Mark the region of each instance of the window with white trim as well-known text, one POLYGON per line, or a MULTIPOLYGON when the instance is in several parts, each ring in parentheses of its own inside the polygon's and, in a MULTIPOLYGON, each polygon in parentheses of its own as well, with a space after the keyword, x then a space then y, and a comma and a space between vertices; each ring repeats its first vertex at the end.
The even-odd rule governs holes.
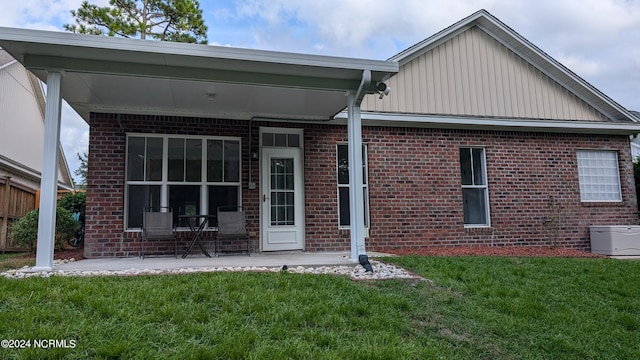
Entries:
POLYGON ((580 196, 582 202, 622 202, 617 152, 609 150, 578 150, 577 155, 580 196))
MULTIPOLYGON (((153 135, 129 134, 127 138, 126 161, 126 229, 140 229, 142 222, 142 212, 145 207, 170 206, 174 215, 174 223, 184 226, 178 222, 178 215, 215 214, 219 206, 236 206, 240 204, 241 188, 241 153, 240 138, 202 137, 171 135, 153 135)), ((218 224, 213 221, 208 225, 214 227, 218 224)))
POLYGON ((484 148, 464 147, 460 149, 460 160, 462 187, 463 202, 464 222, 465 226, 490 226, 488 190, 486 171, 486 165, 485 152, 484 148))
MULTIPOLYGON (((349 186, 349 173, 348 150, 348 144, 337 144, 337 168, 338 190, 339 227, 349 228, 350 224, 350 209, 349 186)), ((363 164, 362 168, 363 174, 363 182, 364 216, 364 224, 367 229, 369 226, 369 207, 368 184, 367 176, 368 172, 367 161, 367 149, 366 145, 362 145, 362 154, 363 164)))

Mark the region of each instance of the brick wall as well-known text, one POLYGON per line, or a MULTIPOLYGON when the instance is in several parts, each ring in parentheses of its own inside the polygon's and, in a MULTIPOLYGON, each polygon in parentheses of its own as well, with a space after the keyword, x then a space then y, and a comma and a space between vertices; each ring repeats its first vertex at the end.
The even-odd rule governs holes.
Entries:
MULTIPOLYGON (((373 127, 363 127, 363 140, 368 146, 370 215, 371 228, 367 246, 369 251, 406 247, 473 245, 547 245, 549 236, 542 224, 552 213, 549 205, 552 198, 563 208, 558 236, 559 246, 589 249, 588 226, 592 224, 637 224, 636 201, 630 149, 627 136, 585 135, 373 127), (610 149, 618 151, 623 202, 588 204, 580 202, 576 156, 576 149, 610 149), (480 146, 486 149, 491 221, 491 228, 465 229, 463 225, 462 196, 460 187, 459 150, 460 146, 480 146)), ((249 137, 250 122, 175 117, 93 114, 91 124, 87 205, 87 230, 85 252, 86 257, 138 255, 140 233, 124 231, 124 194, 125 132, 183 134, 242 137, 242 197, 250 229, 259 234, 259 187, 255 190, 248 190, 248 175, 251 170, 254 182, 259 181, 259 164, 254 160, 249 170, 248 151, 258 147, 258 130, 260 126, 304 128, 306 250, 312 251, 348 250, 350 246, 349 231, 338 228, 336 173, 336 144, 347 140, 346 127, 336 125, 251 122, 253 135, 249 137)), ((187 244, 186 233, 181 233, 181 249, 187 244)), ((157 251, 166 252, 169 244, 161 244, 157 251)), ((259 249, 258 237, 251 243, 254 250, 259 249)))
POLYGON ((553 214, 550 205, 551 198, 563 207, 558 235, 558 246, 589 249, 588 226, 594 224, 637 224, 636 200, 630 150, 627 136, 600 136, 505 132, 372 128, 365 131, 364 140, 369 142, 369 170, 372 226, 370 246, 378 249, 416 246, 495 245, 548 245, 549 235, 542 223, 553 214), (618 151, 623 203, 582 203, 580 199, 576 153, 577 149, 610 149, 618 151), (462 196, 460 189, 459 148, 465 146, 485 146, 489 189, 491 228, 464 229, 463 223, 462 196))

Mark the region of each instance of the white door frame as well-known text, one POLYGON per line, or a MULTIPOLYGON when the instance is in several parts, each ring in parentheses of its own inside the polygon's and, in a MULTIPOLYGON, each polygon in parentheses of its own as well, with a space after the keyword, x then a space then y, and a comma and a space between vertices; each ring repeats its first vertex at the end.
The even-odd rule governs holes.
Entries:
POLYGON ((305 250, 305 214, 303 144, 303 129, 275 128, 260 128, 260 220, 261 226, 260 247, 261 251, 305 250), (293 159, 294 173, 294 225, 271 225, 271 159, 279 157, 293 159), (298 134, 299 143, 297 147, 286 146, 263 146, 263 133, 276 134, 298 134))

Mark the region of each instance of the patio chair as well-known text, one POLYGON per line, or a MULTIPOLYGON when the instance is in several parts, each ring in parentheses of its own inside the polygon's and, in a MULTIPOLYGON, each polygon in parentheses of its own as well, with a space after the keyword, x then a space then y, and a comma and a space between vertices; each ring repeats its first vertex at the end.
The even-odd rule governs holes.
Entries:
POLYGON ((174 254, 177 259, 177 247, 176 228, 173 222, 173 215, 171 207, 158 207, 154 208, 145 208, 143 212, 143 218, 140 257, 144 260, 145 252, 145 246, 149 241, 172 240, 174 241, 174 254))
POLYGON ((244 246, 238 248, 241 250, 233 252, 245 253, 250 256, 250 237, 246 227, 245 212, 242 207, 232 206, 225 207, 219 207, 217 211, 218 230, 216 238, 216 250, 223 249, 220 245, 220 241, 225 240, 241 240, 245 242, 244 246))

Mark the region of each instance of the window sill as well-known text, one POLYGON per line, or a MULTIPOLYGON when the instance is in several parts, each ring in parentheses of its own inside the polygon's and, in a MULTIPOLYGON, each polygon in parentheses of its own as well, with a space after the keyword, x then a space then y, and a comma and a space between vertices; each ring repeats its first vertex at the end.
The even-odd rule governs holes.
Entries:
POLYGON ((491 225, 466 225, 465 223, 464 228, 467 229, 484 229, 491 228, 491 225))
POLYGON ((615 206, 613 207, 620 206, 624 206, 624 202, 622 201, 581 201, 581 206, 586 207, 610 207, 615 206))
POLYGON ((465 226, 464 230, 465 234, 473 236, 477 236, 492 235, 494 231, 494 229, 490 226, 465 226))

